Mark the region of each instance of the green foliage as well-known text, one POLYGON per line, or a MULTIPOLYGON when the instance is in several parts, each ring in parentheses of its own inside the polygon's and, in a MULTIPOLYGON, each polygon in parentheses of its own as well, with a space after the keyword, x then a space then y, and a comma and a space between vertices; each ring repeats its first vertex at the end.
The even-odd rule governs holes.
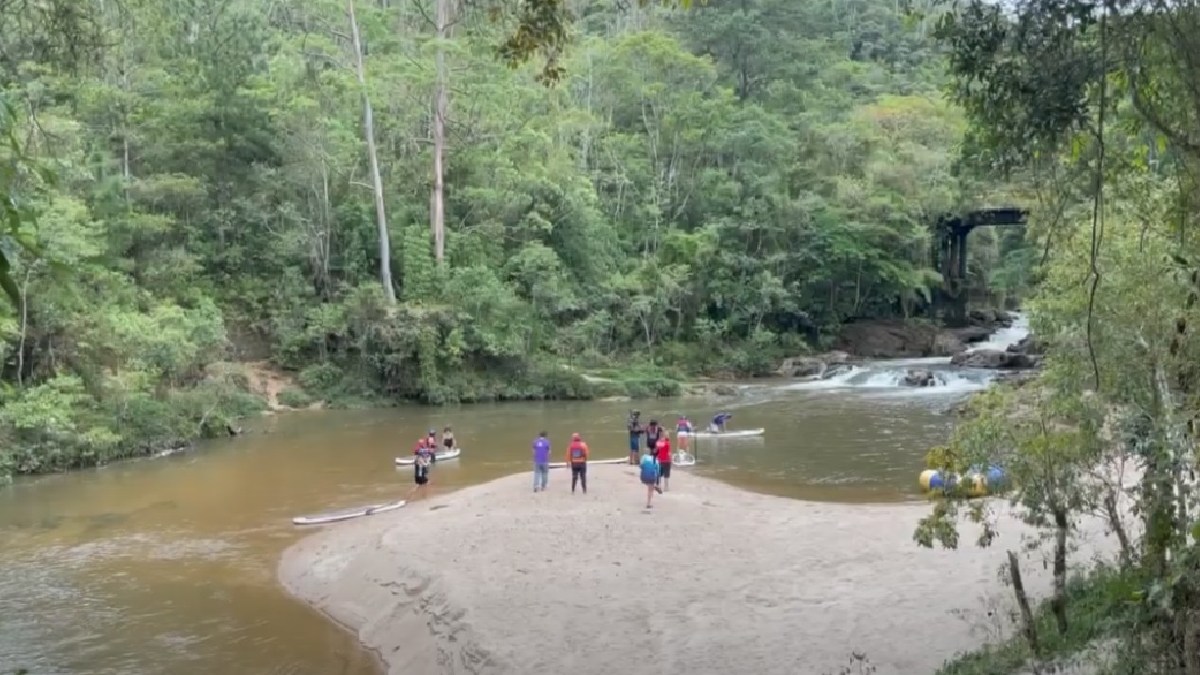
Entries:
MULTIPOLYGON (((240 406, 241 389, 213 385, 206 366, 252 352, 299 376, 300 389, 283 398, 349 404, 675 395, 688 374, 757 375, 773 373, 780 359, 827 343, 848 317, 908 317, 924 312, 940 279, 929 267, 930 223, 936 214, 985 201, 994 191, 955 173, 965 118, 938 94, 944 64, 925 27, 905 27, 894 3, 871 0, 849 14, 832 5, 770 0, 701 3, 687 10, 652 2, 621 9, 603 2, 587 5, 569 25, 561 2, 519 2, 490 18, 468 3, 449 37, 437 38, 420 3, 359 3, 355 12, 362 37, 398 303, 379 288, 380 244, 365 149, 361 95, 344 3, 327 0, 283 6, 259 0, 197 0, 184 7, 90 3, 73 18, 79 54, 65 52, 51 15, 27 2, 0 23, 0 94, 12 110, 0 123, 0 195, 20 209, 19 226, 0 247, 22 302, 0 309, 6 412, 0 435, 13 440, 20 472, 92 463, 213 432, 240 406), (434 262, 430 217, 429 105, 439 51, 446 62, 451 98, 446 123, 445 262, 434 262), (542 87, 540 68, 519 65, 543 47, 561 86, 542 87), (574 374, 590 368, 619 368, 615 382, 588 381, 574 374), (629 364, 652 364, 657 372, 632 373, 629 364)), ((999 260, 1022 243, 978 236, 970 269, 977 286, 1015 297, 1025 291, 1021 264, 999 260)))

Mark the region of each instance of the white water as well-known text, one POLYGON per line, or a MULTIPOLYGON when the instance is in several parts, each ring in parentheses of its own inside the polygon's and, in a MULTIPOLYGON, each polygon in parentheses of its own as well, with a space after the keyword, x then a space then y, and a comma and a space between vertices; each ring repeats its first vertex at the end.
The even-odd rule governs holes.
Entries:
MULTIPOLYGON (((968 368, 951 365, 949 357, 894 359, 868 361, 849 366, 827 378, 781 385, 780 390, 802 390, 806 391, 848 389, 880 392, 890 390, 907 395, 941 395, 977 391, 987 388, 1000 373, 996 370, 968 368), (937 386, 917 387, 904 385, 903 381, 909 370, 925 370, 931 372, 937 382, 937 386)), ((975 344, 969 351, 989 349, 1002 350, 1018 342, 1029 333, 1028 320, 1023 314, 1015 313, 1012 325, 998 330, 985 341, 975 344)))
POLYGON ((1004 351, 1009 346, 1017 343, 1029 334, 1029 321, 1026 315, 1014 312, 1012 325, 1008 327, 1001 328, 994 333, 985 341, 974 344, 966 351, 971 352, 983 350, 991 350, 1004 351))

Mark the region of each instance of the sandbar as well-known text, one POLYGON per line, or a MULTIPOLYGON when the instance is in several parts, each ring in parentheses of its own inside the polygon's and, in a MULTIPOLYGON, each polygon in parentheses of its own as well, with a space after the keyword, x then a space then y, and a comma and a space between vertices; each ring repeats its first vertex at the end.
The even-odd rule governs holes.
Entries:
MULTIPOLYGON (((807 502, 753 493, 688 472, 676 471, 671 487, 648 512, 634 466, 592 466, 588 494, 571 494, 563 472, 552 472, 549 492, 533 494, 531 474, 519 474, 413 503, 399 511, 328 526, 286 550, 278 571, 285 589, 357 634, 364 645, 377 652, 391 675, 477 675, 508 674, 635 675, 655 673, 787 675, 836 673, 857 654, 865 655, 878 675, 930 674, 950 657, 1011 633, 1015 602, 999 575, 1006 549, 1018 550, 1032 530, 1009 515, 1005 503, 995 500, 1001 535, 988 549, 975 547, 976 527, 964 525, 959 551, 921 549, 911 540, 915 524, 930 508, 926 502, 874 505, 807 502)), ((1110 556, 1115 547, 1099 520, 1080 521, 1073 559, 1110 556)), ((1048 595, 1051 579, 1040 552, 1022 553, 1025 585, 1035 598, 1048 595)))

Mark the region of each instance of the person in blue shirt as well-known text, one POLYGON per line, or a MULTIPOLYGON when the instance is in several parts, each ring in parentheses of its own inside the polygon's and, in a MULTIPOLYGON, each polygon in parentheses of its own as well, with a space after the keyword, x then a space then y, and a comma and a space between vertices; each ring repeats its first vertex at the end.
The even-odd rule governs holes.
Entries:
POLYGON ((549 468, 551 451, 551 445, 546 433, 542 430, 533 443, 534 481, 533 492, 545 491, 548 483, 549 468))
POLYGON ((710 431, 717 433, 721 433, 726 431, 726 423, 734 416, 730 413, 725 412, 721 412, 714 416, 710 425, 710 431))
POLYGON ((653 495, 656 491, 662 494, 662 489, 658 486, 659 474, 659 466, 654 453, 648 453, 643 455, 640 461, 640 479, 642 483, 647 489, 646 509, 651 509, 653 495))

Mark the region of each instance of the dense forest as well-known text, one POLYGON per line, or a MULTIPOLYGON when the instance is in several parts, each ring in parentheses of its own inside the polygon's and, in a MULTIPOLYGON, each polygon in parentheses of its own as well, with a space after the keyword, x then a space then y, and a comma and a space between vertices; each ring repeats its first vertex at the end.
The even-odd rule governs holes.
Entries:
MULTIPOLYGON (((562 48, 519 61, 510 47, 529 12, 418 0, 275 2, 244 0, 35 2, 0 0, 1 194, 7 196, 3 286, 11 300, 0 312, 4 388, 0 419, 0 473, 51 470, 149 450, 217 432, 258 405, 237 362, 266 360, 299 376, 287 402, 420 400, 432 403, 513 398, 588 397, 601 393, 578 373, 588 367, 641 372, 637 394, 672 394, 679 385, 664 373, 759 374, 775 369, 779 357, 823 346, 850 317, 905 317, 923 313, 940 278, 930 267, 930 224, 938 214, 1011 196, 960 167, 965 115, 943 97, 947 63, 926 19, 911 21, 895 3, 872 0, 799 3, 788 0, 716 1, 687 9, 596 0, 571 4, 562 48)), ((1019 234, 981 233, 973 236, 972 282, 985 302, 1011 302, 1025 286, 1032 252, 1019 234)))
POLYGON ((1016 597, 1014 640, 948 664, 943 673, 961 675, 1062 672, 1069 659, 1086 661, 1076 672, 1141 675, 1200 675, 1200 502, 1196 479, 1200 376, 1200 239, 1196 235, 1200 212, 1200 4, 1151 0, 1024 0, 1006 5, 967 0, 940 18, 936 33, 947 52, 952 97, 968 114, 963 157, 981 173, 1031 175, 1050 206, 1031 224, 1030 239, 1043 242, 1034 270, 1037 286, 1028 303, 1033 331, 1045 351, 1044 372, 1022 386, 997 388, 976 400, 947 446, 930 451, 931 466, 950 471, 993 465, 1004 467, 1012 480, 1009 496, 1017 514, 1038 531, 1031 541, 1015 536, 996 517, 995 502, 939 498, 914 535, 919 544, 1004 546, 1010 560, 1005 572, 1016 597), (1042 608, 1031 602, 1020 572, 1044 567, 1053 573, 1052 597, 1042 608), (983 524, 960 532, 961 515, 983 524), (965 532, 981 535, 973 544, 959 543, 965 532))

